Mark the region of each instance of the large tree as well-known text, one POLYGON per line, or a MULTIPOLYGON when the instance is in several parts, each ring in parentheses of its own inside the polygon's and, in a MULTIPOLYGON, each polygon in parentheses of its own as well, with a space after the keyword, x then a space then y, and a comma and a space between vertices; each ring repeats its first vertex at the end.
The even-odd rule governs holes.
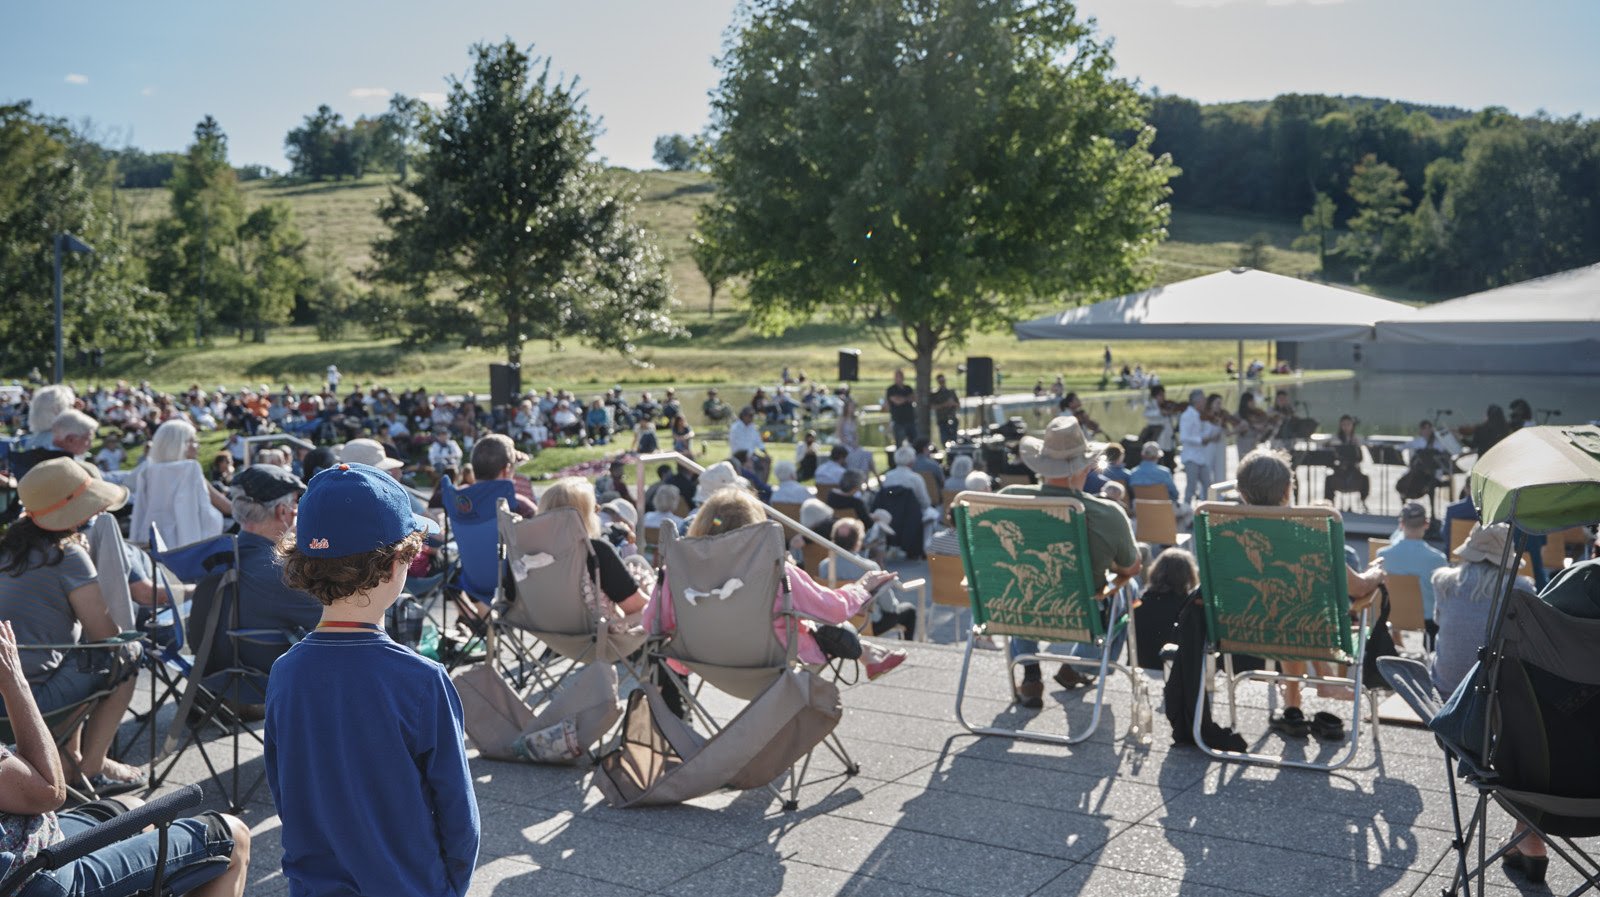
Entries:
POLYGON ((1103 295, 1148 283, 1145 256, 1165 234, 1167 182, 1176 169, 1149 150, 1154 133, 1143 121, 1144 103, 1130 84, 1113 76, 1111 52, 1069 3, 1026 0, 752 0, 742 9, 737 36, 720 62, 722 80, 714 95, 711 165, 720 192, 700 224, 734 271, 743 276, 756 322, 773 331, 825 309, 866 326, 889 351, 915 364, 917 394, 927 397, 935 358, 945 347, 959 346, 975 328, 1004 328, 1033 300, 1071 293, 1103 295))
POLYGON ((215 119, 208 115, 195 127, 194 140, 175 168, 171 182, 171 214, 156 223, 151 241, 150 284, 170 296, 174 312, 193 324, 196 344, 205 343, 217 321, 232 323, 223 310, 247 286, 238 265, 236 249, 240 227, 246 215, 236 173, 227 162, 227 137, 215 119))
POLYGON ((83 160, 98 151, 59 119, 36 115, 28 104, 0 104, 0 298, 0 374, 16 376, 33 367, 49 371, 53 357, 52 242, 56 233, 70 232, 95 248, 93 256, 68 255, 63 262, 64 341, 67 359, 88 350, 149 348, 164 334, 166 297, 143 286, 143 271, 125 236, 126 225, 116 217, 111 183, 83 160))
POLYGON ((647 333, 673 333, 671 287, 660 250, 633 218, 633 204, 590 158, 597 127, 583 106, 575 83, 551 77, 549 64, 509 43, 477 46, 470 83, 453 79, 445 109, 427 117, 409 184, 393 191, 379 211, 391 234, 376 241, 370 278, 404 287, 412 302, 405 325, 414 341, 453 337, 470 346, 502 349, 511 362, 520 362, 525 341, 574 339, 631 354, 636 339, 647 333))

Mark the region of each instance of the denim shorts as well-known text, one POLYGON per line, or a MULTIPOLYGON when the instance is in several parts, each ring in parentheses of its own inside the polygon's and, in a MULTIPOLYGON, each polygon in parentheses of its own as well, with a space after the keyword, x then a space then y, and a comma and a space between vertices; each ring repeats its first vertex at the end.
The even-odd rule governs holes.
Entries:
MULTIPOLYGON (((58 870, 35 877, 21 893, 22 897, 126 897, 152 887, 160 839, 157 832, 146 832, 101 849, 58 870)), ((229 826, 219 814, 209 813, 176 821, 170 826, 164 880, 178 892, 190 890, 221 874, 227 868, 225 862, 203 863, 212 857, 230 858, 234 847, 229 826)), ((69 837, 124 811, 114 800, 98 801, 58 815, 62 835, 69 837)))
POLYGON ((41 714, 46 715, 80 702, 99 691, 109 689, 137 673, 136 661, 139 655, 139 642, 131 642, 99 650, 75 650, 68 652, 60 664, 45 682, 33 688, 34 698, 41 714), (113 671, 119 676, 116 682, 112 681, 113 671))

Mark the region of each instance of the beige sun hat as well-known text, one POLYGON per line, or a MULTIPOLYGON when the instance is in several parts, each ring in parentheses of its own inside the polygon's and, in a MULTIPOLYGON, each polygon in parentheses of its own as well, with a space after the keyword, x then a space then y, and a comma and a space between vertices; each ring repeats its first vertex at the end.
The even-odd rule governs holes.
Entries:
POLYGON ((1047 426, 1043 438, 1025 436, 1020 441, 1019 449, 1023 463, 1042 478, 1050 479, 1069 477, 1095 465, 1107 444, 1088 441, 1074 415, 1062 415, 1051 420, 1047 426))
MULTIPOLYGON (((1510 527, 1506 522, 1485 527, 1476 523, 1463 542, 1455 548, 1455 554, 1465 562, 1485 562, 1498 566, 1502 566, 1501 562, 1504 555, 1510 527)), ((1510 565, 1515 565, 1518 557, 1514 551, 1506 562, 1510 565)))
POLYGON ((695 495, 695 505, 703 504, 717 491, 723 488, 734 487, 752 491, 750 485, 737 471, 730 461, 722 461, 710 466, 700 474, 695 495))
POLYGON ((97 513, 120 509, 128 499, 128 490, 122 486, 104 481, 96 468, 63 456, 36 464, 17 485, 18 496, 27 516, 41 529, 57 532, 75 531, 97 513))
POLYGON ((387 471, 403 467, 405 463, 387 455, 382 445, 375 440, 366 438, 361 438, 348 441, 339 449, 338 460, 343 463, 359 463, 387 471))

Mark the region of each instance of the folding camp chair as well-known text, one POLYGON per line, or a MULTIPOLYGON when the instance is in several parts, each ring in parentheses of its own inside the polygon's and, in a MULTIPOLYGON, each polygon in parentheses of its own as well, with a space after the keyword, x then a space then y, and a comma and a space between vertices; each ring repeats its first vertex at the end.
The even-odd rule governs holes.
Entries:
POLYGON ((181 579, 195 583, 187 635, 193 659, 177 709, 159 754, 152 757, 152 766, 165 763, 151 779, 153 786, 166 780, 185 751, 194 746, 232 811, 237 812, 264 783, 264 770, 246 785, 241 762, 243 745, 249 740, 261 747, 263 737, 224 703, 257 704, 265 702, 268 671, 249 664, 240 655, 241 646, 251 644, 287 649, 297 636, 279 629, 246 629, 239 626, 241 593, 237 537, 224 535, 168 550, 159 531, 152 527, 150 546, 151 557, 181 579), (227 741, 231 760, 225 767, 202 736, 206 728, 219 727, 227 741))
MULTIPOLYGON (((662 569, 656 602, 669 602, 674 625, 668 632, 662 624, 667 611, 659 609, 651 619, 654 656, 685 665, 712 686, 736 698, 752 703, 787 673, 806 668, 798 659, 800 617, 791 604, 782 526, 770 520, 714 536, 683 539, 664 529, 662 536, 662 569), (786 629, 781 641, 775 630, 775 617, 786 629)), ((656 668, 673 681, 694 714, 715 733, 724 729, 688 688, 682 676, 667 663, 656 668)), ((847 776, 860 770, 830 727, 822 742, 844 765, 847 776)), ((798 808, 798 793, 809 769, 810 752, 797 773, 791 768, 786 811, 798 808)), ((768 783, 768 790, 781 799, 778 789, 768 783)))
POLYGON ((1106 586, 1091 568, 1087 525, 1082 501, 1072 498, 962 491, 953 506, 973 618, 964 654, 955 703, 956 719, 971 732, 1060 744, 1076 744, 1093 735, 1101 720, 1108 669, 1127 674, 1134 690, 1128 735, 1143 743, 1150 738, 1150 709, 1145 678, 1135 667, 1116 660, 1116 629, 1126 625, 1130 645, 1136 645, 1130 614, 1132 591, 1125 580, 1106 586), (962 706, 973 650, 979 636, 997 635, 1093 646, 1099 657, 1078 657, 1058 653, 1024 654, 1012 659, 1007 674, 1019 663, 1049 661, 1098 670, 1091 720, 1080 731, 1061 734, 971 725, 965 718, 962 706))
POLYGON ((151 565, 151 580, 157 604, 149 609, 136 609, 130 589, 129 548, 124 542, 118 523, 112 515, 101 513, 90 523, 90 548, 96 565, 100 590, 115 623, 124 631, 140 633, 145 644, 140 656, 141 667, 149 671, 149 706, 144 712, 131 712, 137 724, 132 731, 119 734, 112 753, 119 757, 148 733, 149 776, 155 777, 156 731, 155 720, 162 707, 179 692, 191 666, 182 654, 184 643, 184 620, 172 590, 162 587, 155 566, 151 565))
MULTIPOLYGON (((1600 777, 1595 774, 1593 746, 1600 735, 1595 697, 1600 680, 1600 600, 1591 592, 1578 601, 1558 583, 1537 597, 1515 589, 1515 579, 1506 572, 1515 541, 1508 539, 1478 661, 1447 701, 1436 692, 1424 664, 1390 657, 1379 661, 1379 670, 1434 732, 1444 753, 1454 815, 1456 864, 1448 894, 1484 894, 1486 870, 1515 846, 1508 841, 1495 849, 1488 839, 1488 807, 1496 804, 1546 842, 1550 852, 1582 875, 1583 883, 1572 895, 1600 887, 1600 863, 1575 841, 1600 835, 1600 777), (1463 801, 1463 784, 1472 790, 1463 801)), ((1471 474, 1471 495, 1485 525, 1508 523, 1526 533, 1541 534, 1600 520, 1600 427, 1531 427, 1516 431, 1482 455, 1471 474)))
POLYGON ((514 588, 496 608, 497 630, 509 628, 529 633, 572 664, 556 676, 548 663, 534 663, 529 674, 541 683, 545 697, 553 694, 567 675, 581 665, 594 662, 621 663, 641 681, 647 677, 628 661, 643 646, 647 636, 642 625, 628 626, 626 632, 610 631, 603 654, 596 651, 598 629, 626 621, 610 612, 611 606, 592 575, 593 549, 587 526, 574 508, 558 508, 527 519, 518 519, 503 500, 497 510, 499 541, 505 550, 514 588))
POLYGON ((1343 523, 1338 511, 1327 507, 1271 507, 1208 503, 1197 506, 1193 533, 1208 628, 1206 654, 1248 654, 1276 661, 1326 662, 1352 666, 1355 678, 1316 675, 1290 676, 1275 671, 1253 670, 1235 674, 1225 659, 1230 697, 1242 679, 1270 682, 1295 681, 1353 686, 1354 696, 1347 748, 1334 761, 1320 762, 1212 748, 1200 735, 1207 689, 1198 689, 1194 728, 1196 745, 1214 758, 1331 771, 1349 764, 1358 750, 1361 718, 1362 674, 1369 609, 1360 611, 1359 640, 1352 632, 1345 568, 1343 523))
MULTIPOLYGON (((96 793, 90 782, 71 762, 71 753, 65 748, 89 716, 122 682, 114 681, 76 702, 41 715, 55 743, 68 775, 67 788, 70 795, 80 803, 95 799, 96 793)), ((65 644, 24 644, 18 646, 21 651, 48 650, 59 652, 66 656, 61 663, 78 663, 78 656, 84 652, 103 651, 109 646, 105 643, 69 643, 65 644)), ((0 743, 15 744, 15 735, 8 718, 0 714, 0 743)), ((135 638, 136 633, 124 633, 124 640, 135 638)))
POLYGON ((952 621, 955 628, 955 641, 960 639, 962 613, 970 610, 970 598, 965 582, 965 574, 960 557, 943 556, 929 553, 928 557, 930 589, 933 604, 947 606, 953 608, 952 621))
MULTIPOLYGON (((440 484, 442 502, 456 550, 456 562, 450 587, 454 589, 459 616, 473 635, 489 636, 491 628, 485 612, 504 599, 505 556, 499 537, 496 508, 501 500, 514 505, 516 493, 514 482, 509 480, 488 480, 458 489, 447 476, 440 484)), ((490 659, 501 667, 503 673, 523 687, 528 682, 531 647, 514 633, 491 646, 490 659), (508 648, 516 659, 510 662, 503 661, 496 651, 499 647, 508 648)), ((441 658, 450 668, 471 658, 464 655, 441 658)))
MULTIPOLYGON (((166 857, 168 828, 180 815, 199 806, 204 795, 198 785, 190 785, 43 848, 27 862, 17 862, 0 882, 0 897, 12 897, 21 893, 40 875, 59 870, 112 844, 142 835, 147 827, 154 826, 158 837, 158 856, 166 857)), ((164 860, 157 863, 150 888, 140 891, 142 897, 158 897, 186 893, 220 876, 227 870, 231 858, 223 856, 203 859, 180 868, 168 869, 164 860)))
POLYGON ((1151 546, 1172 546, 1178 543, 1178 524, 1175 506, 1164 494, 1159 500, 1135 499, 1134 519, 1136 539, 1151 546))

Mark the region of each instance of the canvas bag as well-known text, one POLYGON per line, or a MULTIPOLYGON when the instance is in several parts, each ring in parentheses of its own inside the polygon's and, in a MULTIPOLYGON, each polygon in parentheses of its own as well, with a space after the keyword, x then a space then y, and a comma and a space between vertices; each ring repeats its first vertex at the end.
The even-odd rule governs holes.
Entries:
MULTIPOLYGON (((622 715, 615 664, 602 659, 607 656, 610 634, 606 619, 601 619, 597 626, 595 658, 575 674, 538 712, 534 712, 488 662, 474 667, 453 677, 463 706, 465 728, 482 755, 491 759, 526 760, 530 757, 516 746, 526 736, 540 734, 545 744, 557 740, 553 727, 565 725, 567 742, 577 746, 560 758, 553 755, 531 758, 549 762, 572 762, 582 756, 582 750, 602 738, 622 715)), ((586 603, 593 602, 595 587, 590 576, 582 577, 586 603)))
POLYGON ((782 673, 717 734, 706 740, 668 710, 655 685, 647 684, 631 694, 619 745, 600 758, 595 780, 610 806, 617 808, 675 804, 731 787, 743 790, 766 786, 788 770, 831 733, 843 715, 838 686, 809 670, 792 668, 782 673))

